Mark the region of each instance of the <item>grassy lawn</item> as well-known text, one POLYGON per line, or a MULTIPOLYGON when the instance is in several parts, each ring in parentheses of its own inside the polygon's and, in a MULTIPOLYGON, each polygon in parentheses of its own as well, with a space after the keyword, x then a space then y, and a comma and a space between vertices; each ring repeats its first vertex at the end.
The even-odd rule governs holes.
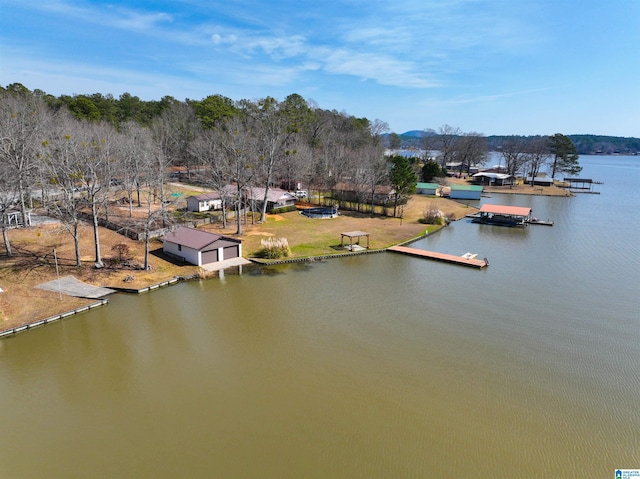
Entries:
MULTIPOLYGON (((418 222, 430 205, 435 205, 447 215, 460 218, 474 209, 448 199, 420 196, 415 196, 404 209, 403 219, 369 215, 342 210, 339 217, 332 219, 319 219, 309 218, 296 211, 267 216, 266 222, 255 225, 243 225, 243 248, 244 256, 249 258, 254 257, 261 247, 261 240, 268 237, 279 238, 286 238, 291 249, 293 258, 348 253, 344 248, 340 248, 341 240, 341 233, 359 230, 369 234, 369 249, 382 249, 424 235, 427 230, 434 231, 438 227, 422 224, 418 222)), ((216 225, 207 225, 202 227, 212 232, 228 234, 236 232, 236 224, 229 224, 227 229, 223 231, 216 225)), ((366 246, 366 238, 360 238, 360 246, 366 246)), ((345 237, 345 242, 350 241, 345 237)))

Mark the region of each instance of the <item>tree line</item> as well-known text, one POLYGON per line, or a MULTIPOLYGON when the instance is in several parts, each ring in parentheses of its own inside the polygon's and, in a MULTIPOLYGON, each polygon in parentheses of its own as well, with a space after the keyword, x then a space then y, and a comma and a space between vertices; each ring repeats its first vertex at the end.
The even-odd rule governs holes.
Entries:
MULTIPOLYGON (((172 217, 167 206, 172 201, 167 185, 170 167, 181 167, 188 181, 197 182, 219 193, 225 211, 235 211, 237 234, 242 234, 241 213, 248 202, 247 192, 261 186, 264 192, 258 217, 261 222, 265 217, 269 190, 275 186, 292 191, 300 185, 318 192, 329 192, 339 183, 348 185, 355 194, 356 209, 369 202, 372 212, 378 186, 391 186, 393 193, 393 216, 415 189, 419 174, 425 182, 436 176, 443 176, 448 165, 457 163, 461 172, 484 163, 488 148, 486 137, 478 133, 465 133, 448 125, 422 139, 425 157, 385 156, 384 134, 390 129, 383 121, 355 117, 343 112, 322 109, 294 93, 280 101, 271 97, 235 101, 221 95, 211 95, 201 100, 180 100, 170 97, 148 102, 126 93, 117 98, 101 94, 54 97, 40 90, 31 91, 19 83, 0 88, 0 211, 6 253, 12 255, 7 232, 10 212, 17 209, 24 221, 30 208, 41 205, 57 216, 75 241, 76 263, 80 267, 79 228, 87 213, 93 223, 96 265, 102 265, 98 227, 101 219, 109 220, 108 202, 114 191, 124 195, 132 218, 134 207, 146 213, 137 226, 146 238, 144 268, 148 267, 149 231, 172 224, 172 217)), ((562 134, 525 143, 509 137, 501 146, 508 172, 514 175, 524 168, 533 177, 548 162, 554 172, 580 171, 573 143, 562 134)), ((226 226, 227 215, 221 217, 226 226)))
MULTIPOLYGON (((487 138, 479 132, 464 132, 456 127, 444 125, 437 131, 430 130, 421 135, 418 146, 422 152, 422 180, 429 182, 434 178, 446 175, 448 170, 469 174, 473 167, 484 165, 490 151, 500 152, 504 162, 504 172, 512 176, 522 176, 536 178, 546 166, 549 170, 552 178, 561 173, 576 175, 582 170, 576 146, 568 136, 558 133, 548 136, 525 137, 517 136, 507 136, 502 138, 499 144, 494 143, 492 148, 487 138)), ((403 140, 399 135, 392 133, 386 139, 386 143, 389 148, 396 149, 404 147, 403 140)))
POLYGON ((234 101, 220 95, 212 95, 201 100, 180 101, 167 97, 158 102, 145 102, 126 94, 117 99, 98 95, 55 98, 39 90, 30 91, 17 83, 0 90, 0 210, 6 253, 12 255, 7 232, 10 211, 19 210, 24 221, 33 206, 42 206, 57 216, 74 240, 76 251, 76 265, 80 267, 79 228, 88 211, 93 223, 96 265, 102 265, 98 224, 102 218, 108 221, 108 202, 114 191, 125 195, 131 216, 134 208, 145 210, 145 217, 138 226, 147 238, 144 267, 148 268, 149 231, 169 225, 172 217, 167 206, 173 200, 167 190, 169 167, 181 167, 187 178, 219 192, 225 210, 236 210, 237 235, 242 233, 241 211, 247 203, 246 192, 254 186, 265 188, 260 220, 265 218, 269 189, 277 186, 292 190, 299 184, 318 191, 329 191, 337 182, 345 181, 373 191, 376 186, 390 182, 388 163, 384 156, 381 134, 389 129, 381 120, 370 121, 340 112, 321 109, 295 93, 281 101, 271 98, 234 101))
MULTIPOLYGON (((613 155, 617 154, 626 155, 635 155, 640 154, 640 138, 630 137, 620 137, 603 135, 583 134, 570 134, 566 136, 575 144, 578 155, 613 155)), ((401 134, 391 133, 384 140, 388 142, 395 136, 403 148, 422 148, 423 137, 438 135, 437 131, 432 129, 420 130, 416 130, 401 134)), ((492 135, 486 137, 487 147, 490 151, 500 151, 501 145, 506 141, 511 141, 516 139, 524 143, 534 141, 539 137, 535 136, 509 135, 492 135)))

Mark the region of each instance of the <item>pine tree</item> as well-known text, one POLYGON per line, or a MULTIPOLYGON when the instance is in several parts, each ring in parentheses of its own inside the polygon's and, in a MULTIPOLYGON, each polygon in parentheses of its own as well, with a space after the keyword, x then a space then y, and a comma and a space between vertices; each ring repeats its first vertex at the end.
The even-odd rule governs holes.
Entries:
POLYGON ((557 133, 549 137, 549 145, 551 152, 554 156, 552 167, 552 178, 555 178, 555 174, 560 172, 567 173, 570 175, 577 175, 583 169, 579 164, 579 156, 576 147, 570 138, 559 133, 557 133))

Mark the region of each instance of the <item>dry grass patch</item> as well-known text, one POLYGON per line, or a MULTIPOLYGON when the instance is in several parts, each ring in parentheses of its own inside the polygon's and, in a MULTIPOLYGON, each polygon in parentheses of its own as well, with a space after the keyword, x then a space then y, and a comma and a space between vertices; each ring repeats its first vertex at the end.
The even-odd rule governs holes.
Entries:
MULTIPOLYGON (((194 274, 198 271, 198 267, 176 265, 158 256, 157 250, 162 244, 156 240, 152 244, 157 253, 150 255, 151 271, 113 266, 97 270, 94 266, 94 252, 93 230, 88 226, 82 226, 80 232, 80 249, 82 258, 86 259, 80 268, 76 267, 73 241, 71 235, 56 225, 46 225, 35 227, 9 230, 13 255, 9 258, 3 253, 0 257, 0 286, 4 291, 0 296, 0 329, 7 329, 34 321, 90 304, 94 301, 49 292, 34 288, 39 284, 69 275, 95 286, 133 288, 138 289, 167 280, 175 276, 194 274), (127 276, 134 277, 132 282, 123 281, 127 276), (56 273, 56 255, 58 268, 56 273)), ((117 244, 127 244, 131 255, 131 264, 144 265, 144 243, 133 241, 108 229, 100 228, 101 253, 106 264, 118 254, 111 249, 117 244)))

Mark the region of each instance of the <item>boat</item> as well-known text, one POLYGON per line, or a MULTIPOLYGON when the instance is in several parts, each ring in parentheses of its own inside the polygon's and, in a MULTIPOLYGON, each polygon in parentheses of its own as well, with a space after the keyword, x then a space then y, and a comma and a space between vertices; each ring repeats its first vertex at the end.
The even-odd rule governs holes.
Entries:
POLYGON ((551 220, 541 220, 537 218, 534 217, 529 220, 530 225, 531 224, 544 225, 549 226, 553 226, 554 222, 551 220))

